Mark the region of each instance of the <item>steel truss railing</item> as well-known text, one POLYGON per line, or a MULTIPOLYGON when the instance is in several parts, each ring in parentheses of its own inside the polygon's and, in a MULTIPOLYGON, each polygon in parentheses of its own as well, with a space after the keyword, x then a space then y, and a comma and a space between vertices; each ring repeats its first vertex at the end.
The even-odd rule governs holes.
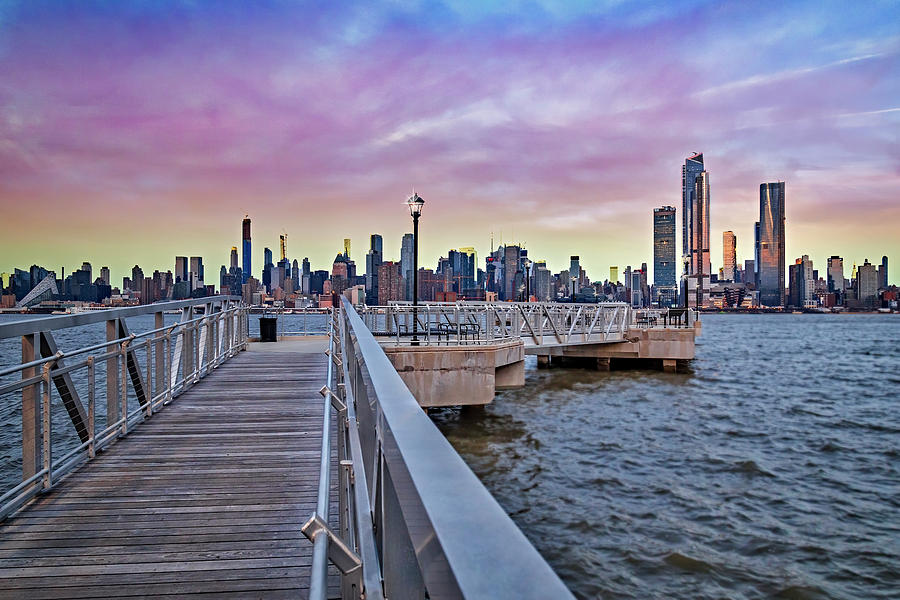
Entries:
POLYGON ((570 592, 426 415, 399 376, 371 332, 346 298, 334 317, 329 349, 328 381, 322 392, 326 399, 323 418, 323 439, 317 511, 302 528, 315 545, 309 598, 319 600, 326 597, 328 557, 341 573, 343 599, 420 598, 572 598, 570 592), (327 491, 330 486, 330 436, 332 409, 337 417, 338 497, 339 511, 337 532, 329 526, 327 491))
POLYGON ((247 310, 238 297, 218 296, 213 297, 14 322, 0 325, 0 339, 22 336, 22 363, 0 371, 0 379, 21 373, 20 379, 0 385, 0 396, 21 392, 22 481, 0 496, 0 519, 6 518, 36 495, 51 488, 62 477, 147 419, 247 345, 247 310), (58 349, 52 331, 101 322, 106 322, 107 342, 65 351, 58 349), (65 408, 80 443, 59 456, 56 446, 63 442, 55 435, 52 415, 54 390, 65 408), (155 314, 155 329, 138 334, 129 333, 126 317, 155 314), (97 400, 106 400, 106 427, 96 431, 97 400), (164 326, 163 311, 181 309, 181 321, 164 326), (98 390, 97 369, 105 365, 105 386, 98 390), (129 410, 129 388, 138 408, 129 410), (82 402, 79 387, 87 392, 87 408, 82 402), (83 374, 86 380, 77 385, 72 378, 83 374))
POLYGON ((376 337, 390 337, 395 345, 408 345, 414 335, 419 345, 487 345, 513 339, 522 339, 529 345, 596 343, 623 340, 628 329, 634 327, 667 328, 692 326, 697 317, 695 311, 683 309, 633 309, 625 303, 555 303, 459 302, 455 303, 426 303, 416 306, 399 302, 386 306, 358 306, 359 315, 376 337))

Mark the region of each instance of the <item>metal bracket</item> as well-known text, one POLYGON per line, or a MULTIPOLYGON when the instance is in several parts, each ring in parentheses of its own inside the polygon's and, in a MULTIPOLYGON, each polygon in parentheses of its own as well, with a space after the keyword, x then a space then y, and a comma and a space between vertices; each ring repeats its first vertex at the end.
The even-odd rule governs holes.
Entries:
POLYGON ((360 556, 356 553, 330 529, 328 525, 318 514, 314 513, 302 527, 301 531, 311 542, 315 542, 316 537, 322 533, 328 536, 328 558, 344 575, 358 578, 361 584, 362 572, 362 562, 360 556))

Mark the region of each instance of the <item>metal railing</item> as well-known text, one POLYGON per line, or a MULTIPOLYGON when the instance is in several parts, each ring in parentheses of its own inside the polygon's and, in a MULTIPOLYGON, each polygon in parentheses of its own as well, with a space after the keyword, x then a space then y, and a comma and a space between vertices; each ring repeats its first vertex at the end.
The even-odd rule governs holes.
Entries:
POLYGON ((576 303, 536 302, 532 303, 482 302, 457 302, 453 303, 425 303, 415 307, 407 303, 394 303, 387 306, 362 306, 357 308, 361 317, 375 337, 390 338, 394 345, 409 345, 415 336, 418 345, 488 345, 514 339, 522 339, 526 345, 567 345, 622 341, 628 328, 659 328, 692 327, 697 318, 697 312, 689 309, 634 309, 625 303, 576 303))
POLYGON ((321 391, 326 398, 323 437, 328 436, 331 409, 337 413, 337 456, 339 460, 339 531, 331 530, 322 490, 329 488, 330 448, 323 440, 318 509, 302 529, 315 543, 310 599, 324 599, 328 563, 321 558, 325 553, 341 573, 343 599, 420 598, 572 598, 570 592, 422 410, 359 315, 344 298, 335 318, 329 346, 329 381, 321 391))
POLYGON ((205 298, 37 319, 22 320, 0 325, 0 340, 21 336, 22 362, 0 370, 0 405, 9 405, 8 396, 20 393, 22 426, 21 430, 22 481, 5 491, 0 499, 0 519, 6 518, 37 494, 50 488, 63 476, 130 431, 247 345, 247 314, 238 297, 218 296, 205 298), (59 349, 52 332, 102 322, 106 324, 107 341, 64 351, 59 349), (153 329, 137 334, 130 333, 125 318, 151 314, 155 316, 153 329), (182 318, 176 323, 164 325, 164 312, 180 309, 182 318), (66 415, 54 414, 54 399, 65 408, 66 415), (57 431, 56 427, 68 421, 75 430, 57 431), (98 386, 98 370, 105 378, 105 385, 98 386), (97 430, 98 417, 105 418, 105 426, 97 430), (80 399, 87 394, 87 407, 80 399))
MULTIPOLYGON (((331 308, 315 308, 251 307, 249 313, 254 317, 274 317, 278 319, 276 332, 279 338, 299 336, 323 336, 329 333, 331 308)), ((259 336, 258 325, 255 333, 259 336)), ((251 336, 255 332, 251 326, 251 336)), ((252 324, 255 319, 251 319, 252 324)))

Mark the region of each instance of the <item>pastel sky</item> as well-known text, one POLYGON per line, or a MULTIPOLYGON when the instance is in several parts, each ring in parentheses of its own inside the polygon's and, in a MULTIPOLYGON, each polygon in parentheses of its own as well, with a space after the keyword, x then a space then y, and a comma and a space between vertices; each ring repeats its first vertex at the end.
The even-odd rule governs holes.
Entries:
POLYGON ((174 255, 201 255, 213 275, 239 242, 241 218, 248 212, 253 220, 254 274, 258 277, 264 244, 276 250, 279 232, 288 232, 290 257, 309 256, 316 268, 328 268, 346 236, 353 240, 353 258, 362 266, 370 232, 384 234, 387 259, 399 258, 400 235, 412 228, 403 200, 414 189, 427 200, 421 226, 421 262, 429 267, 450 247, 475 246, 483 257, 492 239, 524 242, 532 258, 545 259, 555 272, 567 267, 569 254, 579 254, 590 276, 603 280, 610 265, 652 263, 652 208, 669 203, 680 208, 681 164, 692 151, 704 151, 711 182, 713 265, 720 266, 722 230, 736 232, 739 259, 751 258, 760 181, 787 181, 787 261, 807 252, 821 270, 828 255, 842 254, 847 265, 887 254, 900 271, 900 2, 674 2, 428 1, 362 2, 57 2, 0 0, 0 271, 37 264, 68 271, 85 260, 112 267, 115 282, 137 262, 147 271, 173 268, 174 255))

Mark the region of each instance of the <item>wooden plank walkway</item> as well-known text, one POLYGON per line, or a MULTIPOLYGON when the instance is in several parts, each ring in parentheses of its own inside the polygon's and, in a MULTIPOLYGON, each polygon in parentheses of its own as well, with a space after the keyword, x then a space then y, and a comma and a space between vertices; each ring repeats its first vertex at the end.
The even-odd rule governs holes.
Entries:
MULTIPOLYGON (((321 352, 267 352, 250 350, 234 357, 150 419, 0 527, 0 598, 48 598, 181 597, 196 594, 220 598, 306 598, 309 581, 312 545, 299 530, 315 509, 321 441, 322 398, 317 391, 325 383, 327 359, 321 352)), ((338 581, 332 572, 330 596, 339 597, 338 581)))

